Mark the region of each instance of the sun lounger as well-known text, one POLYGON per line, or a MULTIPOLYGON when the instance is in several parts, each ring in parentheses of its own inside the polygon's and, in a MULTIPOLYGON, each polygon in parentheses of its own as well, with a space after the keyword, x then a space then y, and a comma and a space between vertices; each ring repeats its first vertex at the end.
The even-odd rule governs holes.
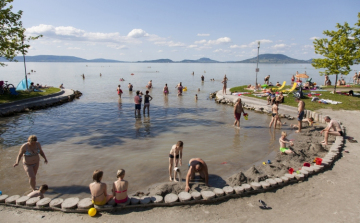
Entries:
POLYGON ((274 91, 278 91, 283 89, 285 87, 286 83, 286 81, 284 81, 281 87, 277 88, 273 88, 272 90, 274 91))
POLYGON ((297 83, 294 83, 291 89, 287 89, 280 91, 284 93, 289 93, 293 92, 296 88, 297 87, 297 83))

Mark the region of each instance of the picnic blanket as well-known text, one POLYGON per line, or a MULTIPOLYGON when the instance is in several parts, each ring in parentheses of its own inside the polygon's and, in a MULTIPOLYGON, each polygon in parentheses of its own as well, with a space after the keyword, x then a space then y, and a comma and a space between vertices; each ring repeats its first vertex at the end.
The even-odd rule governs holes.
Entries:
POLYGON ((246 94, 251 94, 251 92, 236 92, 234 93, 231 94, 235 96, 240 96, 246 94))
POLYGON ((336 104, 334 105, 338 104, 341 104, 342 102, 335 101, 328 99, 322 99, 318 100, 319 103, 330 104, 336 104))

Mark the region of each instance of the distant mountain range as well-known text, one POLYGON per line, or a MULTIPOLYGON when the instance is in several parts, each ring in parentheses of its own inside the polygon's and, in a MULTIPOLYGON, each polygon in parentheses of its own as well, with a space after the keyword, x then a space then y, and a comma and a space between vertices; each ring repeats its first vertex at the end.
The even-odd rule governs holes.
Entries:
MULTIPOLYGON (((228 61, 222 62, 214 60, 207 58, 201 58, 197 60, 191 60, 187 59, 180 61, 174 61, 170 59, 144 60, 146 61, 122 61, 106 59, 101 59, 103 58, 89 60, 77 57, 71 56, 66 56, 44 55, 40 55, 36 56, 26 56, 26 62, 86 62, 90 63, 94 62, 111 63, 257 63, 257 57, 252 58, 240 61, 228 61)), ((311 63, 313 59, 307 60, 302 60, 294 59, 282 54, 260 54, 259 57, 259 63, 289 63, 293 64, 294 63, 311 63)), ((19 62, 23 62, 23 56, 18 56, 14 58, 19 62)), ((4 58, 0 57, 0 62, 9 62, 4 58)))

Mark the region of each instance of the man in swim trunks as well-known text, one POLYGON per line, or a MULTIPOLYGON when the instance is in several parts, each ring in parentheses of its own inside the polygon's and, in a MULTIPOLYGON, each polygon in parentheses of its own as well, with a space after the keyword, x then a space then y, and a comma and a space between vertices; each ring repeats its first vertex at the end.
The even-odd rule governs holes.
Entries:
POLYGON ((191 158, 189 162, 189 169, 186 178, 186 185, 185 190, 187 193, 190 189, 189 183, 190 179, 194 179, 195 177, 195 173, 199 173, 201 178, 203 178, 205 181, 206 186, 211 187, 208 183, 208 177, 209 179, 208 173, 208 169, 206 164, 202 159, 198 158, 191 158))
POLYGON ((234 107, 234 117, 235 119, 234 126, 240 127, 240 121, 241 113, 245 114, 244 113, 244 111, 243 106, 241 102, 241 98, 238 98, 236 103, 234 107))
MULTIPOLYGON (((169 178, 171 182, 172 180, 172 172, 174 167, 182 166, 182 159, 183 143, 182 141, 178 141, 177 144, 174 144, 171 149, 169 155, 169 178), (175 157, 175 161, 174 163, 174 159, 175 157)), ((175 171, 174 177, 174 181, 177 182, 176 178, 177 172, 175 171)))
POLYGON ((132 92, 133 86, 130 82, 128 86, 130 92, 131 90, 132 92))
POLYGON ((135 109, 135 116, 137 111, 139 116, 140 116, 141 104, 141 99, 139 93, 140 95, 140 91, 136 91, 136 96, 134 97, 135 109))
POLYGON ((329 135, 342 136, 344 135, 341 129, 340 125, 337 121, 333 120, 328 116, 325 116, 324 119, 327 124, 328 122, 328 126, 320 132, 322 134, 324 131, 324 141, 320 142, 323 143, 321 144, 328 145, 328 137, 329 135))
POLYGON ((280 148, 280 152, 283 154, 289 154, 294 153, 290 149, 286 147, 286 144, 290 144, 292 146, 294 145, 292 141, 291 141, 286 138, 287 134, 287 133, 283 131, 281 134, 281 137, 279 138, 280 148))
POLYGON ((305 103, 299 98, 297 98, 295 99, 298 104, 298 118, 297 116, 298 122, 298 130, 295 132, 298 133, 301 131, 302 127, 302 120, 304 116, 305 103))

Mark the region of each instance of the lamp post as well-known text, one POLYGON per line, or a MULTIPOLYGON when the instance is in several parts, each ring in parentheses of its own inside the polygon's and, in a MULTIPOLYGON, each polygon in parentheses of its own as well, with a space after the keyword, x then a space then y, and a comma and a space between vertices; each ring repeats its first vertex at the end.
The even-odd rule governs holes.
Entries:
POLYGON ((258 41, 258 49, 257 60, 256 75, 255 89, 258 89, 257 74, 259 71, 258 65, 259 59, 259 55, 260 41, 258 41))

